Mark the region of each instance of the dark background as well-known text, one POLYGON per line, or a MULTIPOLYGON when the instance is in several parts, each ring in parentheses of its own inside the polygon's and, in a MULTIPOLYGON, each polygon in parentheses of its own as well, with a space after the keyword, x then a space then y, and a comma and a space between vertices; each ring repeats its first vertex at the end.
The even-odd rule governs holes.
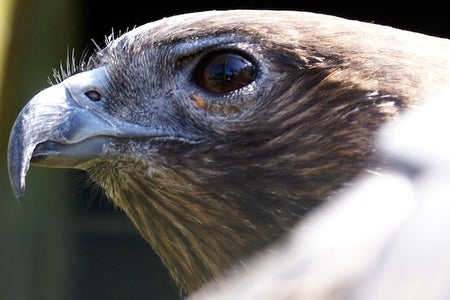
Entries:
POLYGON ((86 36, 93 37, 96 41, 102 40, 105 34, 109 34, 112 28, 123 30, 155 20, 160 18, 183 13, 213 9, 218 10, 238 8, 289 10, 298 10, 329 14, 346 18, 386 25, 418 32, 444 37, 448 37, 449 31, 448 11, 437 3, 429 4, 423 1, 416 3, 401 1, 378 1, 374 2, 362 1, 260 1, 204 1, 211 4, 202 4, 190 2, 165 6, 161 4, 144 5, 145 2, 134 0, 126 1, 127 5, 111 5, 109 1, 91 1, 85 0, 83 12, 85 24, 86 36), (107 6, 110 12, 103 12, 107 6))
MULTIPOLYGON (((14 202, 6 177, 6 166, 2 164, 0 200, 0 264, 0 299, 179 299, 176 290, 159 260, 123 214, 106 201, 99 190, 90 186, 82 172, 67 170, 51 170, 32 167, 27 182, 27 191, 25 202, 21 204, 14 202)), ((163 3, 129 0, 117 2, 84 0, 76 1, 37 1, 18 0, 14 14, 8 64, 6 68, 6 87, 2 93, 2 130, 1 153, 4 157, 7 137, 7 133, 20 108, 36 93, 47 86, 47 76, 51 76, 52 71, 72 48, 76 49, 75 56, 79 59, 83 52, 91 53, 95 47, 93 41, 102 46, 106 35, 127 30, 160 18, 182 13, 213 9, 252 8, 301 10, 328 14, 380 24, 442 37, 450 37, 447 10, 442 6, 391 1, 387 2, 349 2, 253 1, 212 1, 207 4, 191 3, 187 4, 163 3)))

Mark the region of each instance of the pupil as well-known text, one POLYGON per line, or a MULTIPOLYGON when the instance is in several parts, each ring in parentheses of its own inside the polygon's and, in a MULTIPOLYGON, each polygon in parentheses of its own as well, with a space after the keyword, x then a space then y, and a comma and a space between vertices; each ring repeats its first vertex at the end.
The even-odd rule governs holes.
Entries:
POLYGON ((229 83, 238 76, 240 72, 244 72, 248 62, 242 58, 235 55, 224 55, 222 60, 212 72, 214 80, 220 85, 225 85, 229 83))
POLYGON ((199 85, 211 92, 216 93, 226 93, 244 87, 253 81, 255 76, 255 69, 252 63, 245 58, 237 54, 231 53, 222 53, 214 56, 208 60, 206 62, 203 66, 203 70, 200 70, 198 81, 199 85))

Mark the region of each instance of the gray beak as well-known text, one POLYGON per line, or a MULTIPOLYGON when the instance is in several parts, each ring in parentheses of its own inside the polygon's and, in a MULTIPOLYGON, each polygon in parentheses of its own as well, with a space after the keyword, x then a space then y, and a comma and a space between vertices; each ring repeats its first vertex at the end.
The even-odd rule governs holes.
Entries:
POLYGON ((144 127, 118 119, 105 112, 104 106, 108 99, 108 75, 106 69, 103 67, 75 75, 68 78, 59 84, 52 86, 33 97, 20 113, 13 126, 10 137, 8 151, 8 166, 11 183, 15 194, 18 199, 22 199, 25 191, 25 178, 31 162, 45 166, 56 167, 80 168, 81 163, 104 154, 104 148, 116 138, 156 137, 170 135, 171 133, 161 129, 144 127), (92 97, 93 93, 96 97, 92 97))

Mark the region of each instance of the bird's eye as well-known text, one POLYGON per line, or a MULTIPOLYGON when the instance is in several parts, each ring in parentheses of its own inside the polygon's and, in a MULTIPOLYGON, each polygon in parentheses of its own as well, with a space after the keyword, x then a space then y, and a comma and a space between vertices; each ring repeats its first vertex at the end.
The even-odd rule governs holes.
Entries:
POLYGON ((251 83, 255 79, 256 73, 256 68, 252 62, 240 54, 233 52, 216 52, 205 56, 199 63, 194 72, 194 79, 199 86, 212 93, 227 93, 241 88, 251 83))

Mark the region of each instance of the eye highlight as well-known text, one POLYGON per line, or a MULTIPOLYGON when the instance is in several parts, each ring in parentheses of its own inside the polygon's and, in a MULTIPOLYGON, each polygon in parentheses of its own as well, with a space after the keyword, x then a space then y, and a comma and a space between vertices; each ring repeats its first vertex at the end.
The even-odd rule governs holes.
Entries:
POLYGON ((225 51, 221 51, 208 54, 200 61, 194 72, 194 80, 199 86, 212 93, 222 94, 237 90, 253 82, 256 76, 256 67, 251 61, 237 52, 225 51))

